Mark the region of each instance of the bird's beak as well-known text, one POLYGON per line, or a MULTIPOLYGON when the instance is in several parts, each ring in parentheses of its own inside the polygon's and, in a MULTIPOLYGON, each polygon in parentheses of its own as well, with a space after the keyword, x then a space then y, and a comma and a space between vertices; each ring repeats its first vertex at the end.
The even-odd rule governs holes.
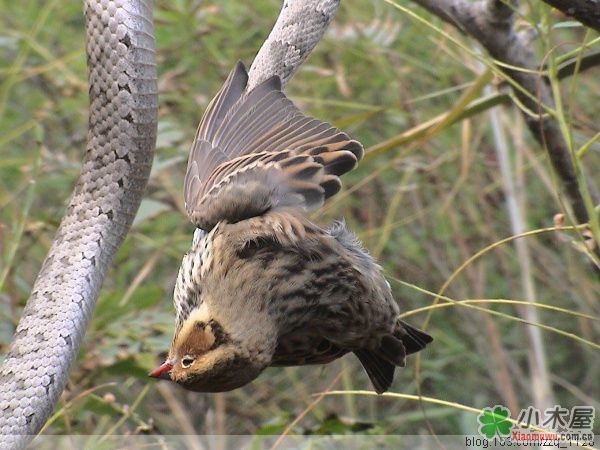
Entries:
POLYGON ((153 370, 148 374, 150 377, 169 380, 171 379, 170 374, 171 369, 172 370, 173 366, 169 361, 165 361, 163 364, 153 370))

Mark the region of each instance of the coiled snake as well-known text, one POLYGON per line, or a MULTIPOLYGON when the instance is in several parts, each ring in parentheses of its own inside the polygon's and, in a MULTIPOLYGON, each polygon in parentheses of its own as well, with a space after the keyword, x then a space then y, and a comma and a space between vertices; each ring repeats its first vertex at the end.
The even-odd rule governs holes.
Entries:
MULTIPOLYGON (((38 276, 16 331, 14 339, 0 371, 0 446, 4 448, 23 448, 46 422, 66 384, 70 368, 75 358, 106 272, 116 251, 127 233, 140 203, 149 174, 155 145, 158 103, 151 0, 84 0, 90 104, 87 148, 80 176, 49 253, 38 276)), ((251 65, 249 89, 276 73, 286 83, 320 39, 339 5, 339 0, 285 0, 272 31, 251 65)))

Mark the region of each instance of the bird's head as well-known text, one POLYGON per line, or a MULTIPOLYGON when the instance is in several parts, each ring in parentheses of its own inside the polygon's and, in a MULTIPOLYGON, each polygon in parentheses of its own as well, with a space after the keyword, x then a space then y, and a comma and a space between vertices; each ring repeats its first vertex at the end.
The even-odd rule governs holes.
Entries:
POLYGON ((276 335, 271 321, 257 309, 250 307, 245 295, 224 282, 211 271, 211 261, 214 251, 212 237, 215 231, 208 235, 202 229, 196 229, 192 247, 183 259, 174 290, 174 304, 177 311, 176 328, 167 359, 163 364, 149 373, 151 377, 171 380, 190 390, 201 392, 221 392, 233 390, 252 381, 269 365, 276 345, 276 335))
POLYGON ((167 360, 148 375, 152 377, 171 380, 179 384, 186 389, 199 392, 221 392, 233 390, 246 384, 256 378, 268 364, 260 354, 251 351, 239 341, 233 338, 229 332, 215 319, 203 320, 198 318, 199 314, 192 312, 175 336, 167 360))

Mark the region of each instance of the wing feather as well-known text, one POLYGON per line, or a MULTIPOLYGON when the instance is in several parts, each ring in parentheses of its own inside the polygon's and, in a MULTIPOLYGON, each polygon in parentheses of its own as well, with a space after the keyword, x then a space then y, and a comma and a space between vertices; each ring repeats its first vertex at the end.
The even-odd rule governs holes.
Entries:
POLYGON ((277 76, 269 79, 247 93, 248 75, 242 63, 238 63, 229 75, 223 86, 209 105, 200 123, 188 160, 188 167, 184 183, 184 194, 186 210, 190 218, 200 229, 209 230, 222 220, 235 222, 259 215, 269 210, 280 208, 297 208, 307 211, 318 206, 341 189, 339 176, 353 168, 363 155, 362 146, 343 132, 322 121, 304 115, 281 91, 281 81, 277 76))
POLYGON ((226 79, 224 85, 214 98, 209 104, 201 120, 198 130, 196 138, 212 142, 218 129, 221 125, 225 116, 241 97, 246 87, 248 80, 247 72, 240 60, 226 79))

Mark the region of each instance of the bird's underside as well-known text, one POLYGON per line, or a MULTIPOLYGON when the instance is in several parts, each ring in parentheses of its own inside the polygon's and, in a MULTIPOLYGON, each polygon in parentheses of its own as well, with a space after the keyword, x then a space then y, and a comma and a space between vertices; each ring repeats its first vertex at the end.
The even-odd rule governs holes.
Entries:
POLYGON ((340 190, 340 176, 353 168, 363 155, 363 147, 343 132, 323 122, 306 116, 282 93, 279 78, 273 77, 246 93, 248 77, 242 64, 238 63, 219 92, 209 105, 201 121, 190 153, 184 185, 185 208, 190 218, 198 228, 191 250, 184 257, 175 288, 176 328, 168 360, 151 375, 166 376, 190 389, 210 392, 233 389, 252 381, 266 366, 285 366, 328 363, 350 352, 356 354, 379 394, 390 387, 395 367, 404 365, 406 355, 421 350, 432 338, 396 318, 399 310, 381 270, 341 221, 328 230, 313 224, 306 215, 340 190))

